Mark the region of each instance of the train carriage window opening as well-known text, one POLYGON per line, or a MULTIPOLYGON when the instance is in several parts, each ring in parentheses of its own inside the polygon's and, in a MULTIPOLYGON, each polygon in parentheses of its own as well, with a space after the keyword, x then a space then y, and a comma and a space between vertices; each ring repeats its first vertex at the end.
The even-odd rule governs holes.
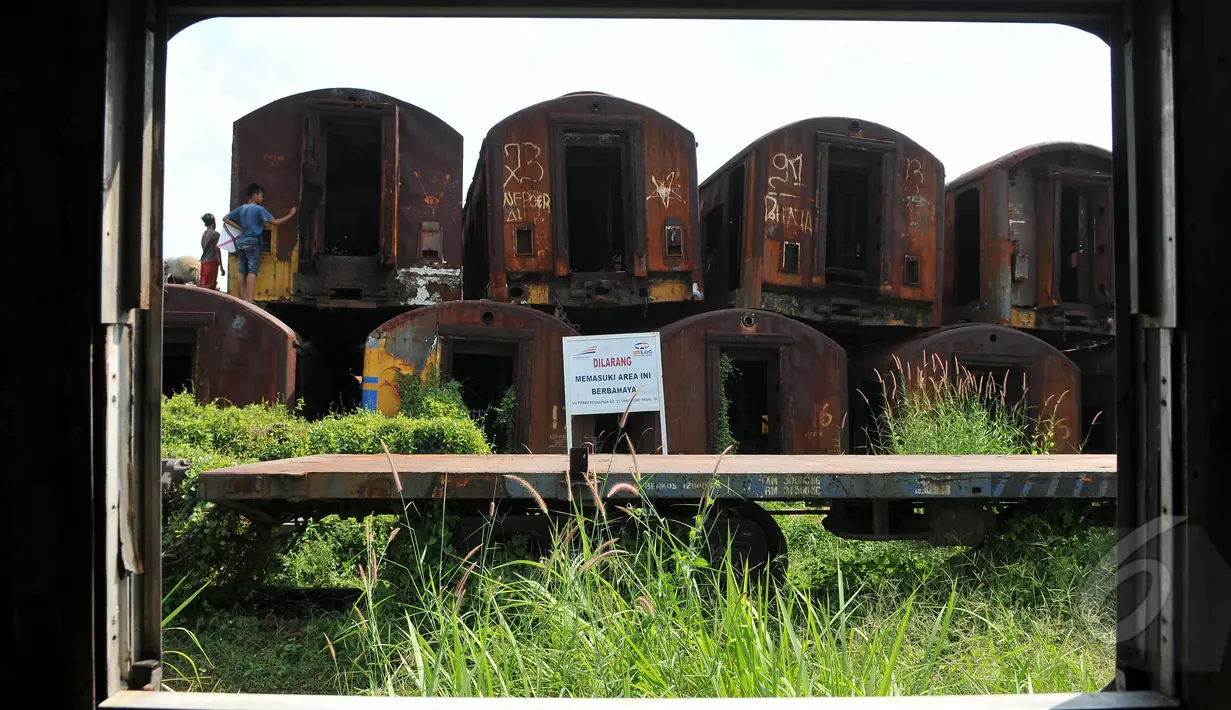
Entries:
POLYGON ((744 217, 745 177, 746 173, 744 164, 740 164, 728 176, 725 202, 726 216, 722 231, 726 252, 728 289, 733 290, 740 289, 742 274, 742 246, 744 217))
POLYGON ((514 441, 509 441, 506 433, 499 424, 498 410, 509 387, 515 385, 518 360, 517 346, 513 344, 485 343, 459 343, 455 343, 450 368, 449 378, 459 383, 463 400, 472 417, 483 422, 484 432, 496 451, 506 451, 517 445, 515 430, 513 433, 514 441))
POLYGON ((1084 186, 1062 184, 1059 190, 1060 197, 1058 210, 1059 232, 1059 294, 1061 301, 1068 303, 1082 303, 1090 300, 1088 290, 1089 270, 1085 268, 1093 234, 1091 219, 1092 191, 1084 186))
POLYGON ((565 135, 564 162, 569 261, 571 271, 585 273, 631 270, 632 266, 625 240, 625 229, 631 221, 626 213, 627 189, 624 167, 624 140, 618 135, 569 133, 565 135))
POLYGON ((185 328, 163 327, 163 349, 162 368, 163 396, 170 396, 185 391, 194 392, 197 339, 196 329, 185 328))
POLYGON ((514 252, 515 256, 533 256, 534 252, 533 245, 533 225, 529 224, 517 225, 514 229, 514 252))
POLYGON ((366 257, 376 256, 380 249, 380 220, 382 197, 382 123, 380 117, 368 118, 348 117, 344 119, 327 116, 322 122, 326 155, 325 168, 324 223, 323 247, 325 254, 366 257))
POLYGON ((860 286, 869 285, 869 253, 874 247, 874 241, 880 233, 883 218, 881 206, 881 180, 880 153, 830 145, 828 167, 826 205, 826 277, 828 282, 860 286))
POLYGON ((420 224, 420 258, 430 260, 440 260, 443 249, 441 223, 430 220, 426 220, 420 224))
POLYGON ((669 258, 679 258, 683 256, 683 228, 682 224, 678 218, 669 218, 664 230, 664 241, 665 255, 669 258))
POLYGON ((956 305, 965 305, 978 302, 981 296, 981 246, 980 242, 981 224, 981 208, 980 193, 978 189, 968 189, 955 197, 954 234, 955 263, 954 284, 954 298, 956 305))
POLYGON ((731 434, 739 444, 733 454, 782 454, 779 432, 782 425, 782 417, 778 408, 780 385, 778 350, 733 347, 720 350, 732 361, 733 373, 724 381, 719 383, 728 400, 728 422, 731 434))
POLYGON ((800 243, 796 242, 784 242, 781 269, 782 273, 789 273, 794 274, 799 272, 800 254, 800 243))
POLYGON ((274 248, 273 243, 274 239, 272 230, 267 228, 263 230, 261 237, 261 253, 272 253, 274 248))

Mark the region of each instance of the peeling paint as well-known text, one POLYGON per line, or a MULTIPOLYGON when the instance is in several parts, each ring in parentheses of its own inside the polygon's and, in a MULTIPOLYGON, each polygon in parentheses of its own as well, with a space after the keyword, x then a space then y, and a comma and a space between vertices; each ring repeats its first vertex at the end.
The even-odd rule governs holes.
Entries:
POLYGON ((460 290, 462 281, 462 270, 458 268, 447 268, 424 265, 418 265, 397 269, 396 278, 407 298, 403 301, 405 305, 429 305, 442 302, 441 290, 460 290))

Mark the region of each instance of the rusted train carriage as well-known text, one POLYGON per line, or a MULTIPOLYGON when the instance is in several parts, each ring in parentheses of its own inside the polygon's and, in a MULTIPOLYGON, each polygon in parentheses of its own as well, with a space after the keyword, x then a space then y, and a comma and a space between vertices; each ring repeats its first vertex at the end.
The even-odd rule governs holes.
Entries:
POLYGON ((296 333, 284 323, 260 308, 225 293, 190 285, 168 285, 164 289, 163 368, 163 390, 168 395, 188 389, 202 402, 221 401, 237 406, 266 402, 294 404, 300 397, 311 401, 314 357, 296 333))
POLYGON ((1009 406, 1024 402, 1032 419, 1054 419, 1055 453, 1077 453, 1081 443, 1081 376, 1077 365, 1052 345, 1022 330, 993 324, 961 324, 945 327, 902 341, 874 345, 848 352, 851 359, 851 412, 854 453, 867 453, 876 433, 876 417, 885 405, 886 387, 891 398, 897 395, 908 379, 912 386, 920 380, 963 377, 982 378, 983 386, 987 387, 987 378, 994 378, 997 397, 1003 391, 1004 403, 1009 406))
MULTIPOLYGON (((788 317, 762 310, 724 309, 698 314, 660 329, 669 452, 673 454, 703 454, 721 452, 721 416, 723 392, 728 399, 726 427, 739 445, 730 453, 753 454, 838 454, 846 450, 847 354, 841 346, 814 328, 788 317), (725 354, 734 369, 725 377, 719 362, 725 354)), ((658 424, 656 413, 647 424, 658 424)))
POLYGON ((561 339, 578 333, 560 320, 532 308, 486 301, 460 301, 432 305, 397 316, 374 330, 366 341, 363 376, 363 407, 390 415, 400 411, 399 379, 408 374, 424 384, 450 380, 459 381, 463 397, 472 413, 485 413, 488 437, 501 452, 566 453, 562 351, 561 339), (516 402, 511 431, 499 429, 496 413, 511 387, 516 402))
POLYGON ((497 123, 486 136, 466 201, 466 297, 554 308, 605 306, 645 306, 660 303, 683 303, 700 299, 703 290, 699 233, 696 227, 696 141, 691 131, 653 109, 600 92, 578 92, 530 106, 497 123))
MULTIPOLYGON (((441 119, 403 100, 366 90, 332 87, 279 98, 234 122, 232 157, 232 206, 247 202, 246 187, 255 181, 265 188, 265 206, 277 217, 298 206, 296 218, 265 232, 255 300, 323 307, 416 306, 461 298, 461 178, 463 153, 462 136, 441 119)), ((238 268, 233 254, 229 266, 229 291, 237 292, 238 268)))
POLYGON ((1053 341, 1046 333, 1104 336, 1114 335, 1114 311, 1111 154, 1102 148, 1080 143, 1058 142, 1027 146, 970 171, 948 184, 945 197, 945 323, 968 321, 1001 324, 1030 329, 1053 341))
POLYGON ((908 137, 886 126, 851 118, 822 117, 806 119, 781 127, 759 138, 712 175, 699 188, 705 261, 706 299, 710 307, 761 308, 831 326, 907 326, 923 328, 940 325, 940 228, 943 218, 944 167, 936 157, 908 137))

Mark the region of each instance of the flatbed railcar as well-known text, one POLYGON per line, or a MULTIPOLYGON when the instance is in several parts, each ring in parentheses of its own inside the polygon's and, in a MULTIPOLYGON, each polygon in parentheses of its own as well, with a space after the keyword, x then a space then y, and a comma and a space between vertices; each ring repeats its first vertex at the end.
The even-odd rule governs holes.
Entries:
POLYGON ((199 488, 202 499, 238 509, 252 519, 274 524, 293 516, 336 514, 350 516, 403 511, 408 503, 450 503, 460 515, 455 547, 467 544, 465 530, 475 530, 499 511, 500 529, 535 533, 550 545, 550 515, 539 515, 542 505, 554 514, 566 515, 574 502, 595 509, 595 492, 606 513, 642 500, 664 511, 664 517, 690 521, 702 499, 714 499, 714 511, 730 521, 733 538, 754 541, 745 554, 764 563, 785 554, 785 539, 765 501, 805 503, 804 512, 829 513, 824 524, 838 536, 861 539, 920 539, 936 544, 976 544, 995 528, 1000 516, 1017 508, 1060 500, 1097 504, 1092 509, 1110 511, 1116 496, 1116 459, 1115 455, 1013 456, 668 455, 589 454, 586 448, 575 448, 567 455, 319 455, 228 467, 200 473, 199 488), (890 501, 908 502, 915 512, 912 526, 899 521, 890 529, 885 504, 890 501), (864 505, 874 512, 863 525, 847 525, 847 510, 864 505))

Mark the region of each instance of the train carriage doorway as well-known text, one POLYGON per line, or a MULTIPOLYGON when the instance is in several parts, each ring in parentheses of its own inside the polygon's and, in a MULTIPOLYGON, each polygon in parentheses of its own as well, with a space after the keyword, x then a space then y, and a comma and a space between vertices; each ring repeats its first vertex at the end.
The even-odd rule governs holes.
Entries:
POLYGON ((637 170, 640 128, 636 120, 614 119, 599 125, 565 121, 553 122, 551 127, 552 153, 552 192, 554 240, 559 253, 566 254, 570 273, 634 273, 634 255, 644 252, 643 218, 638 210, 636 196, 642 186, 637 170))
POLYGON ((162 371, 163 395, 167 397, 186 391, 194 394, 196 390, 197 328, 163 327, 163 352, 162 371))
POLYGON ((480 423, 488 440, 496 452, 511 452, 518 442, 515 429, 516 418, 517 384, 518 346, 514 343, 461 340, 454 342, 451 357, 443 374, 448 378, 459 383, 462 396, 472 417, 480 423), (501 425, 507 422, 514 424, 512 430, 501 425), (513 411, 505 411, 510 405, 513 411))
POLYGON ((533 332, 527 329, 453 325, 440 324, 438 332, 441 340, 440 361, 441 381, 457 381, 464 402, 472 418, 478 421, 494 451, 498 453, 526 453, 529 437, 531 399, 534 395, 531 386, 533 359, 533 332))
MULTIPOLYGON (((778 348, 726 346, 717 349, 717 365, 719 397, 726 399, 727 423, 729 434, 738 444, 730 453, 741 454, 782 454, 781 374, 778 348)), ((719 435, 710 447, 717 452, 723 440, 719 435)))
POLYGON ((398 174, 399 166, 398 135, 399 113, 395 105, 375 102, 341 102, 317 101, 310 103, 305 118, 301 177, 300 216, 301 257, 315 262, 323 258, 375 262, 388 265, 396 262, 398 174))

